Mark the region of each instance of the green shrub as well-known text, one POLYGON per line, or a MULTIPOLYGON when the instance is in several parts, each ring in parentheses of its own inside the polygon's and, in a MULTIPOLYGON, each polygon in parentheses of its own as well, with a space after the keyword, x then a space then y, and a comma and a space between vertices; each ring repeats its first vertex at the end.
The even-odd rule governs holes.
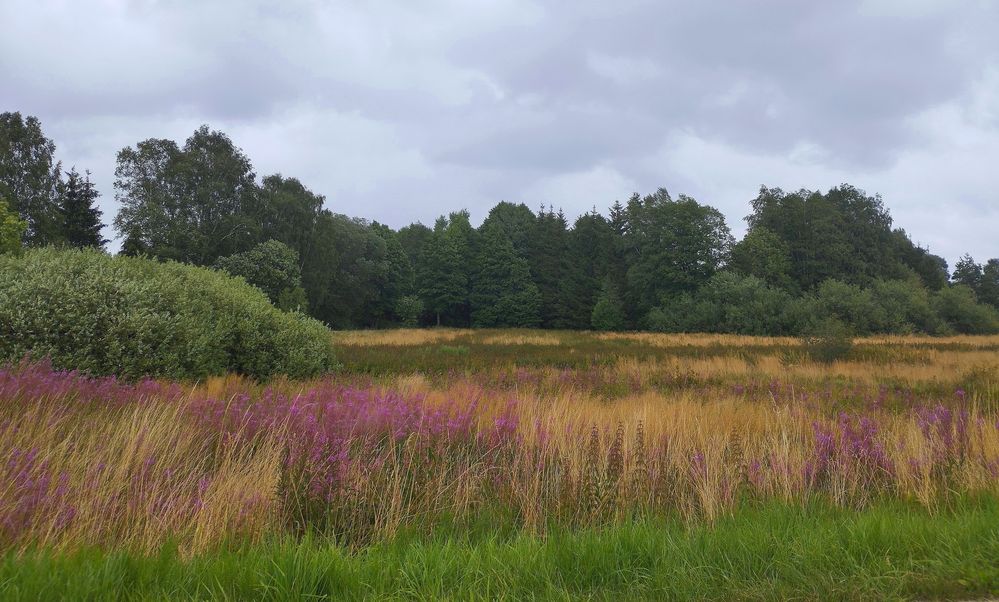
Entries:
POLYGON ((424 313, 425 307, 423 300, 415 295, 406 295, 399 298, 396 304, 395 312, 403 326, 414 327, 418 326, 421 315, 424 313))
POLYGON ((719 319, 718 308, 709 303, 698 300, 688 293, 683 293, 678 295, 664 299, 662 305, 651 309, 640 324, 642 328, 655 332, 709 332, 719 319))
POLYGON ((942 289, 935 294, 932 300, 933 306, 939 316, 952 330, 962 334, 990 334, 999 332, 999 313, 994 308, 979 303, 972 289, 965 285, 953 285, 942 289))
POLYGON ((603 331, 619 331, 625 329, 625 314, 623 304, 618 293, 612 282, 608 279, 604 284, 591 313, 591 325, 593 329, 603 331))
POLYGON ((12 210, 4 198, 0 197, 0 255, 7 254, 16 255, 20 253, 21 249, 21 239, 27 227, 27 223, 20 219, 16 211, 12 210))
POLYGON ((876 304, 870 290, 834 279, 829 279, 821 283, 816 291, 814 296, 819 316, 834 318, 848 325, 856 332, 860 334, 868 334, 876 330, 878 326, 886 321, 882 314, 881 308, 876 304))
POLYGON ((663 300, 663 305, 649 312, 645 320, 645 326, 654 331, 671 332, 704 332, 733 333, 753 335, 783 335, 797 332, 798 320, 789 310, 795 301, 791 294, 781 289, 770 286, 756 276, 746 276, 730 271, 722 271, 717 273, 693 295, 683 294, 663 300))
POLYGON ((144 258, 112 257, 93 250, 78 250, 32 249, 19 258, 0 255, 0 361, 15 361, 25 356, 50 357, 57 367, 132 378, 148 375, 176 378, 192 378, 234 372, 263 379, 280 373, 295 377, 308 377, 333 368, 332 340, 323 324, 297 313, 286 313, 274 308, 259 289, 223 273, 174 262, 162 263, 144 258))
POLYGON ((931 305, 929 293, 918 279, 877 281, 870 288, 874 301, 881 310, 875 315, 881 318, 880 322, 874 325, 874 331, 879 332, 902 334, 908 334, 915 332, 938 333, 944 326, 931 305))
POLYGON ((231 275, 244 277, 248 283, 261 289, 276 306, 287 311, 306 311, 308 307, 307 297, 303 288, 298 253, 286 245, 276 240, 269 240, 246 251, 218 259, 213 267, 226 272, 231 275))
POLYGON ((827 318, 812 326, 802 338, 802 345, 806 353, 814 362, 831 363, 835 361, 848 359, 852 351, 853 345, 852 333, 849 327, 840 320, 833 318, 827 318))

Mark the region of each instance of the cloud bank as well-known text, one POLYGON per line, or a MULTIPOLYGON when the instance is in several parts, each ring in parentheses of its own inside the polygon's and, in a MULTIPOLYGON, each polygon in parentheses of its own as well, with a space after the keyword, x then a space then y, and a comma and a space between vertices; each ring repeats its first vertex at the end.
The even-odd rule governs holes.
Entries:
POLYGON ((661 186, 717 206, 738 234, 759 185, 822 190, 846 181, 883 197, 898 224, 919 242, 952 262, 967 251, 980 260, 999 255, 994 232, 999 214, 999 4, 987 1, 865 0, 831 3, 767 0, 759 2, 643 1, 554 3, 523 0, 287 1, 24 0, 0 4, 0 21, 8 25, 0 41, 0 108, 39 116, 65 165, 93 171, 107 222, 117 210, 112 187, 116 152, 150 136, 183 140, 202 122, 228 133, 251 158, 259 175, 283 172, 326 196, 329 209, 400 226, 465 206, 479 220, 499 200, 561 206, 569 217, 661 186))

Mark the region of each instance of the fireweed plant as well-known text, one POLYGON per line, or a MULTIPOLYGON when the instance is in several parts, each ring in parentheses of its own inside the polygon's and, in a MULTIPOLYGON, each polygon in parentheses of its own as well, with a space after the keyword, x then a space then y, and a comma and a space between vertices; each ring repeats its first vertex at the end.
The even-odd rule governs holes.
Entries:
MULTIPOLYGON (((976 390, 896 379, 883 385, 874 377, 811 379, 812 366, 784 364, 783 381, 764 356, 755 360, 701 356, 684 365, 629 358, 584 367, 502 365, 487 370, 380 376, 347 373, 307 382, 278 380, 263 384, 232 376, 187 385, 151 380, 127 382, 56 370, 46 363, 21 363, 0 368, 0 449, 5 459, 0 484, 0 544, 5 550, 106 548, 150 552, 168 543, 189 554, 228 544, 252 544, 273 536, 308 537, 323 535, 351 548, 389 539, 401 532, 433 533, 437 528, 480 524, 537 534, 650 520, 710 525, 744 507, 773 502, 804 507, 818 502, 855 510, 883 501, 917 504, 935 513, 959 497, 999 494, 999 418, 989 397, 990 385, 974 379, 976 390)), ((843 364, 826 370, 861 375, 864 365, 843 364)))

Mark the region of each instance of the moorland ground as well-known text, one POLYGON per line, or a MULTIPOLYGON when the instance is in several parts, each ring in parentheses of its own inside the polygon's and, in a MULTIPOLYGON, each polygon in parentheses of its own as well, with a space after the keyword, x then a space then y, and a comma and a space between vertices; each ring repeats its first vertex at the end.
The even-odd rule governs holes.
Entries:
POLYGON ((53 369, 45 363, 20 363, 0 370, 0 446, 7 461, 0 496, 0 594, 15 599, 128 597, 145 598, 297 599, 308 596, 400 598, 682 598, 747 599, 983 596, 999 589, 999 337, 883 337, 858 339, 833 362, 796 338, 437 329, 335 333, 339 370, 324 379, 257 382, 234 375, 190 382, 98 380, 53 369))

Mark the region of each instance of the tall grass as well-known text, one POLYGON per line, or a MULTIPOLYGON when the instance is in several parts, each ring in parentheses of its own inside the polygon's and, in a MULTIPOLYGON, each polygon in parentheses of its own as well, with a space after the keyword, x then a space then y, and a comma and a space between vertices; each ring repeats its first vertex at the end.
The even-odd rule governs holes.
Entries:
POLYGON ((804 507, 819 501, 840 508, 862 508, 888 501, 908 501, 938 513, 958 495, 999 495, 999 417, 980 396, 956 389, 943 398, 903 388, 864 387, 854 383, 817 389, 775 381, 734 386, 725 378, 709 388, 670 385, 649 362, 624 358, 602 371, 575 371, 559 368, 454 376, 443 385, 415 375, 364 383, 333 379, 261 385, 230 376, 182 389, 164 382, 129 384, 54 371, 47 365, 23 364, 0 371, 0 452, 8 459, 0 486, 0 546, 6 549, 99 547, 149 552, 170 541, 186 554, 274 537, 318 534, 351 547, 389 540, 402 532, 432 533, 446 524, 471 525, 487 517, 496 524, 536 533, 670 518, 690 524, 718 522, 748 504, 777 502, 804 507), (610 400, 600 393, 604 378, 627 383, 631 391, 610 400), (847 394, 856 398, 844 409, 838 401, 847 394), (505 373, 512 381, 494 381, 505 373))

